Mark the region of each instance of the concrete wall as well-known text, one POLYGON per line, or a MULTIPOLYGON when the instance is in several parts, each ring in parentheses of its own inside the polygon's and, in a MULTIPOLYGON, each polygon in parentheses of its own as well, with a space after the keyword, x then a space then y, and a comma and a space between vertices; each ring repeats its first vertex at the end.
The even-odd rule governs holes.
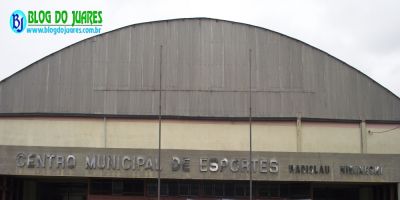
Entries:
POLYGON ((370 153, 377 153, 384 154, 396 152, 399 153, 400 151, 400 143, 399 145, 400 138, 400 131, 399 124, 367 124, 366 129, 367 127, 367 152, 370 153), (399 127, 397 129, 393 130, 390 129, 397 128, 395 127, 399 127), (390 130, 392 131, 387 131, 390 130))
POLYGON ((302 124, 302 150, 305 152, 327 152, 350 153, 361 153, 361 134, 360 125, 358 124, 331 123, 304 122, 302 124))
POLYGON ((249 146, 248 124, 241 122, 217 122, 201 121, 197 122, 189 121, 167 121, 162 124, 162 148, 167 149, 175 149, 214 150, 230 150, 247 151, 249 146))
POLYGON ((0 118, 0 145, 41 146, 49 146, 53 147, 57 146, 70 147, 101 147, 104 143, 103 120, 95 119, 71 118, 0 118))
MULTIPOLYGON (((252 129, 253 131, 253 151, 271 151, 292 152, 297 152, 297 147, 296 122, 255 122, 252 129)), ((248 128, 249 124, 246 124, 247 128, 247 135, 249 131, 248 128)))
MULTIPOLYGON (((158 149, 158 120, 153 120, 86 118, 41 118, 33 117, 15 118, 0 118, 0 145, 29 146, 70 147, 122 148, 158 149)), ((354 123, 303 122, 299 124, 295 122, 253 122, 252 128, 253 138, 253 151, 298 152, 361 153, 363 144, 366 153, 400 154, 400 148, 397 141, 400 141, 400 129, 382 133, 381 131, 389 130, 396 127, 396 125, 372 124, 367 124, 364 142, 362 138, 361 124, 354 123)), ((249 126, 248 122, 192 120, 162 120, 162 126, 161 149, 216 150, 237 151, 249 151, 249 126)))
POLYGON ((150 120, 126 120, 106 119, 106 147, 113 148, 133 148, 154 149, 158 149, 158 121, 150 120))

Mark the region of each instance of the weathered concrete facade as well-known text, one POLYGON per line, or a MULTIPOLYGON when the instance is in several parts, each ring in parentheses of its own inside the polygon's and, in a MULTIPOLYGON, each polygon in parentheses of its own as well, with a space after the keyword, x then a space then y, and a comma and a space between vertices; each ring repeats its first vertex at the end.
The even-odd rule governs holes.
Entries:
MULTIPOLYGON (((158 149, 158 121, 149 119, 145 120, 138 119, 59 117, 54 118, 32 117, 2 117, 0 121, 0 145, 29 146, 70 147, 117 148, 150 149, 158 149)), ((293 121, 258 121, 252 123, 252 145, 254 151, 291 152, 315 152, 340 153, 399 154, 400 150, 398 143, 400 139, 400 129, 392 130, 389 134, 373 133, 394 128, 396 124, 366 124, 363 130, 360 123, 318 122, 304 122, 297 124, 293 121)), ((241 121, 180 120, 162 120, 161 149, 234 151, 249 151, 249 122, 241 121)))

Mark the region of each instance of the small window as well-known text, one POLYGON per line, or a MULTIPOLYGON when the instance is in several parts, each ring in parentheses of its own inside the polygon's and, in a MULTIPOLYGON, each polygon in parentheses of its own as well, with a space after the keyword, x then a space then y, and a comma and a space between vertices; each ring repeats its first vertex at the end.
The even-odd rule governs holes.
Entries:
POLYGON ((241 197, 248 196, 249 194, 249 184, 243 183, 237 183, 239 184, 235 184, 235 196, 239 196, 241 197))
POLYGON ((144 181, 140 180, 128 181, 128 180, 123 182, 123 194, 126 195, 143 196, 144 194, 144 181))
POLYGON ((203 191, 205 196, 215 196, 215 184, 209 182, 205 182, 204 184, 203 191))
POLYGON ((279 197, 280 195, 280 185, 278 184, 271 184, 270 187, 270 197, 279 197))
POLYGON ((308 198, 312 195, 309 194, 311 193, 310 189, 310 185, 308 184, 303 184, 299 183, 297 184, 291 184, 289 187, 289 196, 293 198, 308 198))
POLYGON ((178 183, 176 182, 168 182, 168 195, 171 196, 177 196, 178 194, 178 183))
POLYGON ((280 185, 278 184, 273 184, 261 183, 257 185, 258 196, 263 197, 279 197, 280 195, 280 185))
POLYGON ((190 186, 190 196, 198 196, 199 194, 199 192, 200 188, 199 183, 191 183, 190 186))
POLYGON ((122 195, 123 193, 123 182, 121 181, 113 181, 112 184, 112 194, 115 195, 122 195))
POLYGON ((92 180, 90 183, 90 193, 93 194, 109 195, 112 194, 112 181, 110 180, 100 179, 96 179, 98 180, 92 180))
POLYGON ((287 198, 291 197, 290 196, 289 188, 289 184, 281 184, 280 187, 280 197, 287 198))
POLYGON ((224 196, 229 197, 233 197, 235 194, 235 187, 234 183, 225 183, 224 186, 224 196))
POLYGON ((221 182, 216 182, 214 185, 215 196, 219 197, 223 197, 224 195, 224 184, 221 182))
POLYGON ((157 187, 157 183, 153 182, 149 183, 147 183, 147 195, 150 196, 157 196, 157 192, 158 188, 157 187))
MULTIPOLYGON (((160 189, 160 195, 163 196, 167 196, 171 195, 173 196, 177 194, 177 188, 176 183, 172 182, 161 182, 160 189)), ((158 183, 154 181, 155 182, 150 182, 146 184, 147 186, 147 195, 150 196, 157 196, 158 190, 158 183)))
POLYGON ((268 184, 259 184, 257 187, 258 192, 258 196, 263 197, 270 197, 269 186, 268 184))
POLYGON ((190 191, 190 184, 188 183, 180 183, 179 186, 179 195, 184 196, 189 196, 190 192, 189 189, 190 191))
MULTIPOLYGON (((162 182, 160 186, 160 195, 163 196, 167 196, 169 195, 168 184, 169 183, 164 183, 162 182)), ((156 190, 156 195, 157 193, 157 188, 156 190)))

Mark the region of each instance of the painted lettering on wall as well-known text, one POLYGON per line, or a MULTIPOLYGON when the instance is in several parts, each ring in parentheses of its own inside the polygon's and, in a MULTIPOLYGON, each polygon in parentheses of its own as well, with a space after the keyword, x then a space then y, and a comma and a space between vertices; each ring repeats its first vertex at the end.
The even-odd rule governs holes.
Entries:
MULTIPOLYGON (((161 171, 158 159, 150 156, 138 155, 93 154, 80 156, 78 157, 73 154, 61 153, 33 153, 19 152, 16 156, 16 167, 29 169, 36 168, 42 168, 58 170, 66 169, 67 170, 72 170, 78 167, 88 170, 104 170, 161 171)), ((255 158, 251 160, 245 158, 213 157, 204 157, 196 158, 195 162, 189 157, 184 157, 172 156, 168 167, 163 167, 168 168, 173 172, 180 172, 187 173, 193 171, 193 167, 201 173, 208 173, 210 174, 228 172, 233 173, 249 173, 250 169, 254 173, 266 174, 268 173, 275 174, 280 172, 278 159, 272 158, 255 158)), ((299 164, 289 164, 287 169, 289 174, 298 175, 324 175, 332 173, 330 165, 299 164)), ((383 166, 357 165, 341 165, 336 171, 342 175, 383 175, 383 166)))
POLYGON ((310 175, 317 174, 329 174, 330 172, 330 166, 326 165, 294 165, 290 164, 288 168, 289 168, 289 173, 294 174, 312 174, 310 175))
POLYGON ((383 173, 383 167, 381 166, 370 166, 352 165, 347 165, 343 166, 340 166, 340 173, 346 175, 382 175, 383 173))

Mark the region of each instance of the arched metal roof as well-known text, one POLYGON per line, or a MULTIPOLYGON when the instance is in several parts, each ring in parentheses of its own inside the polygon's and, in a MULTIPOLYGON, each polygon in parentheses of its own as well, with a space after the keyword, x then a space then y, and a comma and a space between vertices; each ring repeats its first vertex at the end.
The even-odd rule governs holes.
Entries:
POLYGON ((204 18, 191 18, 160 21, 137 24, 99 35, 79 42, 52 54, 34 63, 0 83, 0 115, 39 114, 83 115, 108 115, 149 117, 158 115, 160 68, 162 80, 162 115, 178 117, 199 117, 246 118, 249 114, 249 88, 251 67, 252 115, 256 118, 291 118, 298 117, 318 119, 400 121, 400 99, 388 90, 354 68, 322 51, 300 41, 270 30, 250 25, 221 20, 204 18))

